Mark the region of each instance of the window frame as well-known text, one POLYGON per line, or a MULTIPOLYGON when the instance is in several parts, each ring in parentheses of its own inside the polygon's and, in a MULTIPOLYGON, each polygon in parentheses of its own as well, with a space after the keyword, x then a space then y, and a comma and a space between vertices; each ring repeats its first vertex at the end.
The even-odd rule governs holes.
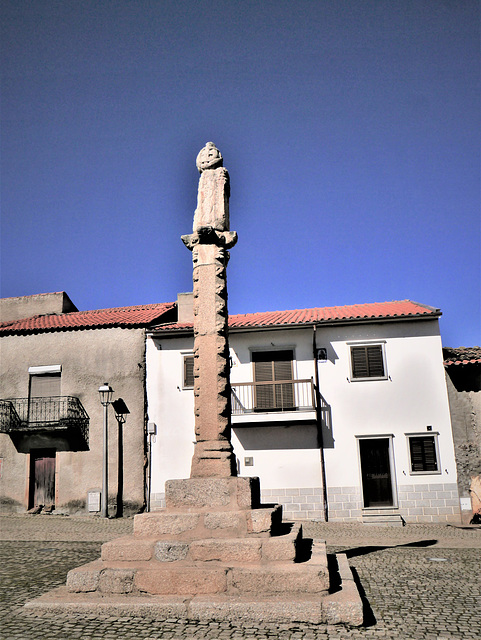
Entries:
POLYGON ((349 361, 349 381, 354 382, 375 381, 388 380, 389 376, 388 376, 386 356, 386 340, 373 340, 371 341, 364 341, 348 342, 347 345, 349 349, 348 357, 349 361), (362 377, 358 376, 354 376, 352 358, 352 348, 361 347, 367 348, 372 347, 380 347, 381 351, 382 363, 384 375, 380 376, 366 376, 362 377))
POLYGON ((409 475, 413 476, 426 475, 442 475, 442 470, 439 449, 439 441, 438 443, 439 432, 430 431, 428 432, 422 432, 406 433, 406 439, 409 467, 409 475), (414 471, 411 453, 411 439, 418 439, 421 438, 433 438, 434 446, 434 451, 436 458, 437 470, 426 470, 414 471))
POLYGON ((193 390, 195 382, 194 375, 194 355, 191 351, 187 353, 182 353, 182 389, 189 390, 193 390), (186 384, 187 380, 186 369, 186 363, 188 359, 192 359, 192 385, 186 384))
MULTIPOLYGON (((253 404, 255 408, 254 411, 270 413, 274 412, 295 410, 296 406, 295 393, 295 349, 292 345, 286 346, 279 345, 277 346, 265 347, 259 346, 250 348, 250 355, 252 370, 252 378, 254 386, 253 392, 254 394, 253 404), (266 354, 266 357, 271 356, 271 359, 265 361, 266 363, 270 361, 272 365, 272 380, 258 380, 256 373, 256 363, 261 362, 255 359, 258 354, 266 354), (292 400, 287 402, 285 406, 281 401, 282 406, 278 406, 276 386, 276 382, 288 385, 286 392, 292 394, 292 400), (275 372, 275 362, 290 362, 290 377, 285 380, 277 380, 275 372), (266 406, 269 404, 268 399, 264 407, 266 399, 262 395, 262 388, 264 381, 266 385, 266 394, 268 386, 272 392, 272 406, 266 406), (278 360, 271 354, 280 354, 283 353, 291 353, 291 360, 278 360), (260 398, 258 395, 259 391, 261 394, 260 398)), ((282 385, 281 394, 285 386, 282 385)))
POLYGON ((363 511, 376 510, 390 510, 399 508, 399 502, 397 481, 396 468, 396 461, 394 447, 394 441, 395 435, 392 433, 387 433, 383 434, 377 434, 355 435, 357 454, 359 482, 361 507, 363 511), (388 439, 388 450, 392 499, 393 504, 388 506, 364 506, 364 492, 360 440, 378 440, 381 439, 388 439))

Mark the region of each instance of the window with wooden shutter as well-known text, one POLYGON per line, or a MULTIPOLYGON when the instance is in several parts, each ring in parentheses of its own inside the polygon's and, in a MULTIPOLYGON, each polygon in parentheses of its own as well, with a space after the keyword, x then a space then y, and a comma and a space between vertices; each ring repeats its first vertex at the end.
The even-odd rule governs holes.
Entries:
POLYGON ((194 355, 185 355, 183 361, 183 388, 194 388, 194 355))
POLYGON ((375 345, 351 346, 351 370, 353 379, 370 378, 385 378, 385 371, 383 357, 383 348, 381 344, 375 345))
POLYGON ((265 351, 253 352, 252 357, 254 370, 255 392, 255 409, 259 411, 276 410, 282 410, 295 408, 293 386, 292 382, 293 377, 292 368, 293 354, 292 350, 281 350, 279 351, 265 351))
POLYGON ((437 435, 430 435, 428 436, 411 436, 408 438, 409 446, 411 474, 422 473, 440 473, 439 467, 437 445, 437 435))
POLYGON ((30 380, 30 398, 39 397, 43 398, 61 396, 61 373, 56 374, 31 375, 30 380))

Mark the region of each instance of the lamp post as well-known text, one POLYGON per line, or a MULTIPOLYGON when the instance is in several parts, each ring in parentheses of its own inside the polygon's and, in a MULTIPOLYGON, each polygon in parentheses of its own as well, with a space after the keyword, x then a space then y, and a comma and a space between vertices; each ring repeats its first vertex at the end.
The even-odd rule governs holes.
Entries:
POLYGON ((117 485, 116 518, 119 518, 123 516, 123 425, 126 420, 126 415, 130 413, 129 409, 123 399, 120 398, 112 402, 112 405, 118 425, 118 465, 117 474, 118 472, 117 485))
POLYGON ((103 407, 103 465, 102 488, 102 495, 101 516, 107 518, 108 516, 108 406, 111 402, 113 390, 106 381, 99 389, 100 401, 103 407))

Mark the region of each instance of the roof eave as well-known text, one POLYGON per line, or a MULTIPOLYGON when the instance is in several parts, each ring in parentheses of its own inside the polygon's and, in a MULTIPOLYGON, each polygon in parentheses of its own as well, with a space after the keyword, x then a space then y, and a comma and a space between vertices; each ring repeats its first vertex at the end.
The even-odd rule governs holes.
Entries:
MULTIPOLYGON (((310 322, 247 326, 237 327, 229 327, 229 333, 241 333, 293 329, 311 328, 315 326, 330 326, 334 325, 338 326, 342 325, 384 323, 389 322, 400 322, 416 320, 433 320, 439 318, 442 314, 440 310, 436 310, 428 314, 416 314, 405 316, 366 318, 348 318, 320 320, 310 322)), ((159 338, 163 336, 176 336, 194 334, 193 326, 186 328, 160 329, 153 328, 148 331, 147 336, 152 337, 159 338)))

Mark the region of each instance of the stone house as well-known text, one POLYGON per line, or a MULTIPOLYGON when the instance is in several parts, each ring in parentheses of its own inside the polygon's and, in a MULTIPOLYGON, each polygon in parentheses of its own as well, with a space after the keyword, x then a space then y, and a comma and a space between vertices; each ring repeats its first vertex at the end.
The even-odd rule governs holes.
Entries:
POLYGON ((5 299, 1 300, 0 348, 1 352, 0 375, 0 507, 12 511, 24 511, 40 504, 68 513, 99 510, 103 462, 103 409, 100 403, 98 389, 106 380, 114 390, 113 400, 122 398, 129 413, 124 415, 125 423, 118 424, 113 410, 109 406, 109 500, 112 514, 136 512, 144 506, 146 438, 145 363, 145 333, 150 324, 173 319, 176 315, 174 304, 158 304, 89 311, 79 311, 64 292, 5 299))
POLYGON ((464 348, 444 348, 443 352, 450 409, 458 477, 458 486, 463 517, 463 521, 469 522, 474 514, 481 514, 481 347, 464 348))
MULTIPOLYGON (((264 502, 282 503, 286 518, 315 518, 336 521, 387 522, 459 522, 460 514, 456 466, 438 320, 441 310, 408 301, 237 315, 229 316, 232 400, 232 438, 240 476, 259 476, 264 502)), ((193 396, 193 326, 188 294, 179 297, 179 321, 149 328, 146 349, 148 414, 151 427, 151 508, 164 506, 164 481, 189 476, 194 437, 193 396)))

